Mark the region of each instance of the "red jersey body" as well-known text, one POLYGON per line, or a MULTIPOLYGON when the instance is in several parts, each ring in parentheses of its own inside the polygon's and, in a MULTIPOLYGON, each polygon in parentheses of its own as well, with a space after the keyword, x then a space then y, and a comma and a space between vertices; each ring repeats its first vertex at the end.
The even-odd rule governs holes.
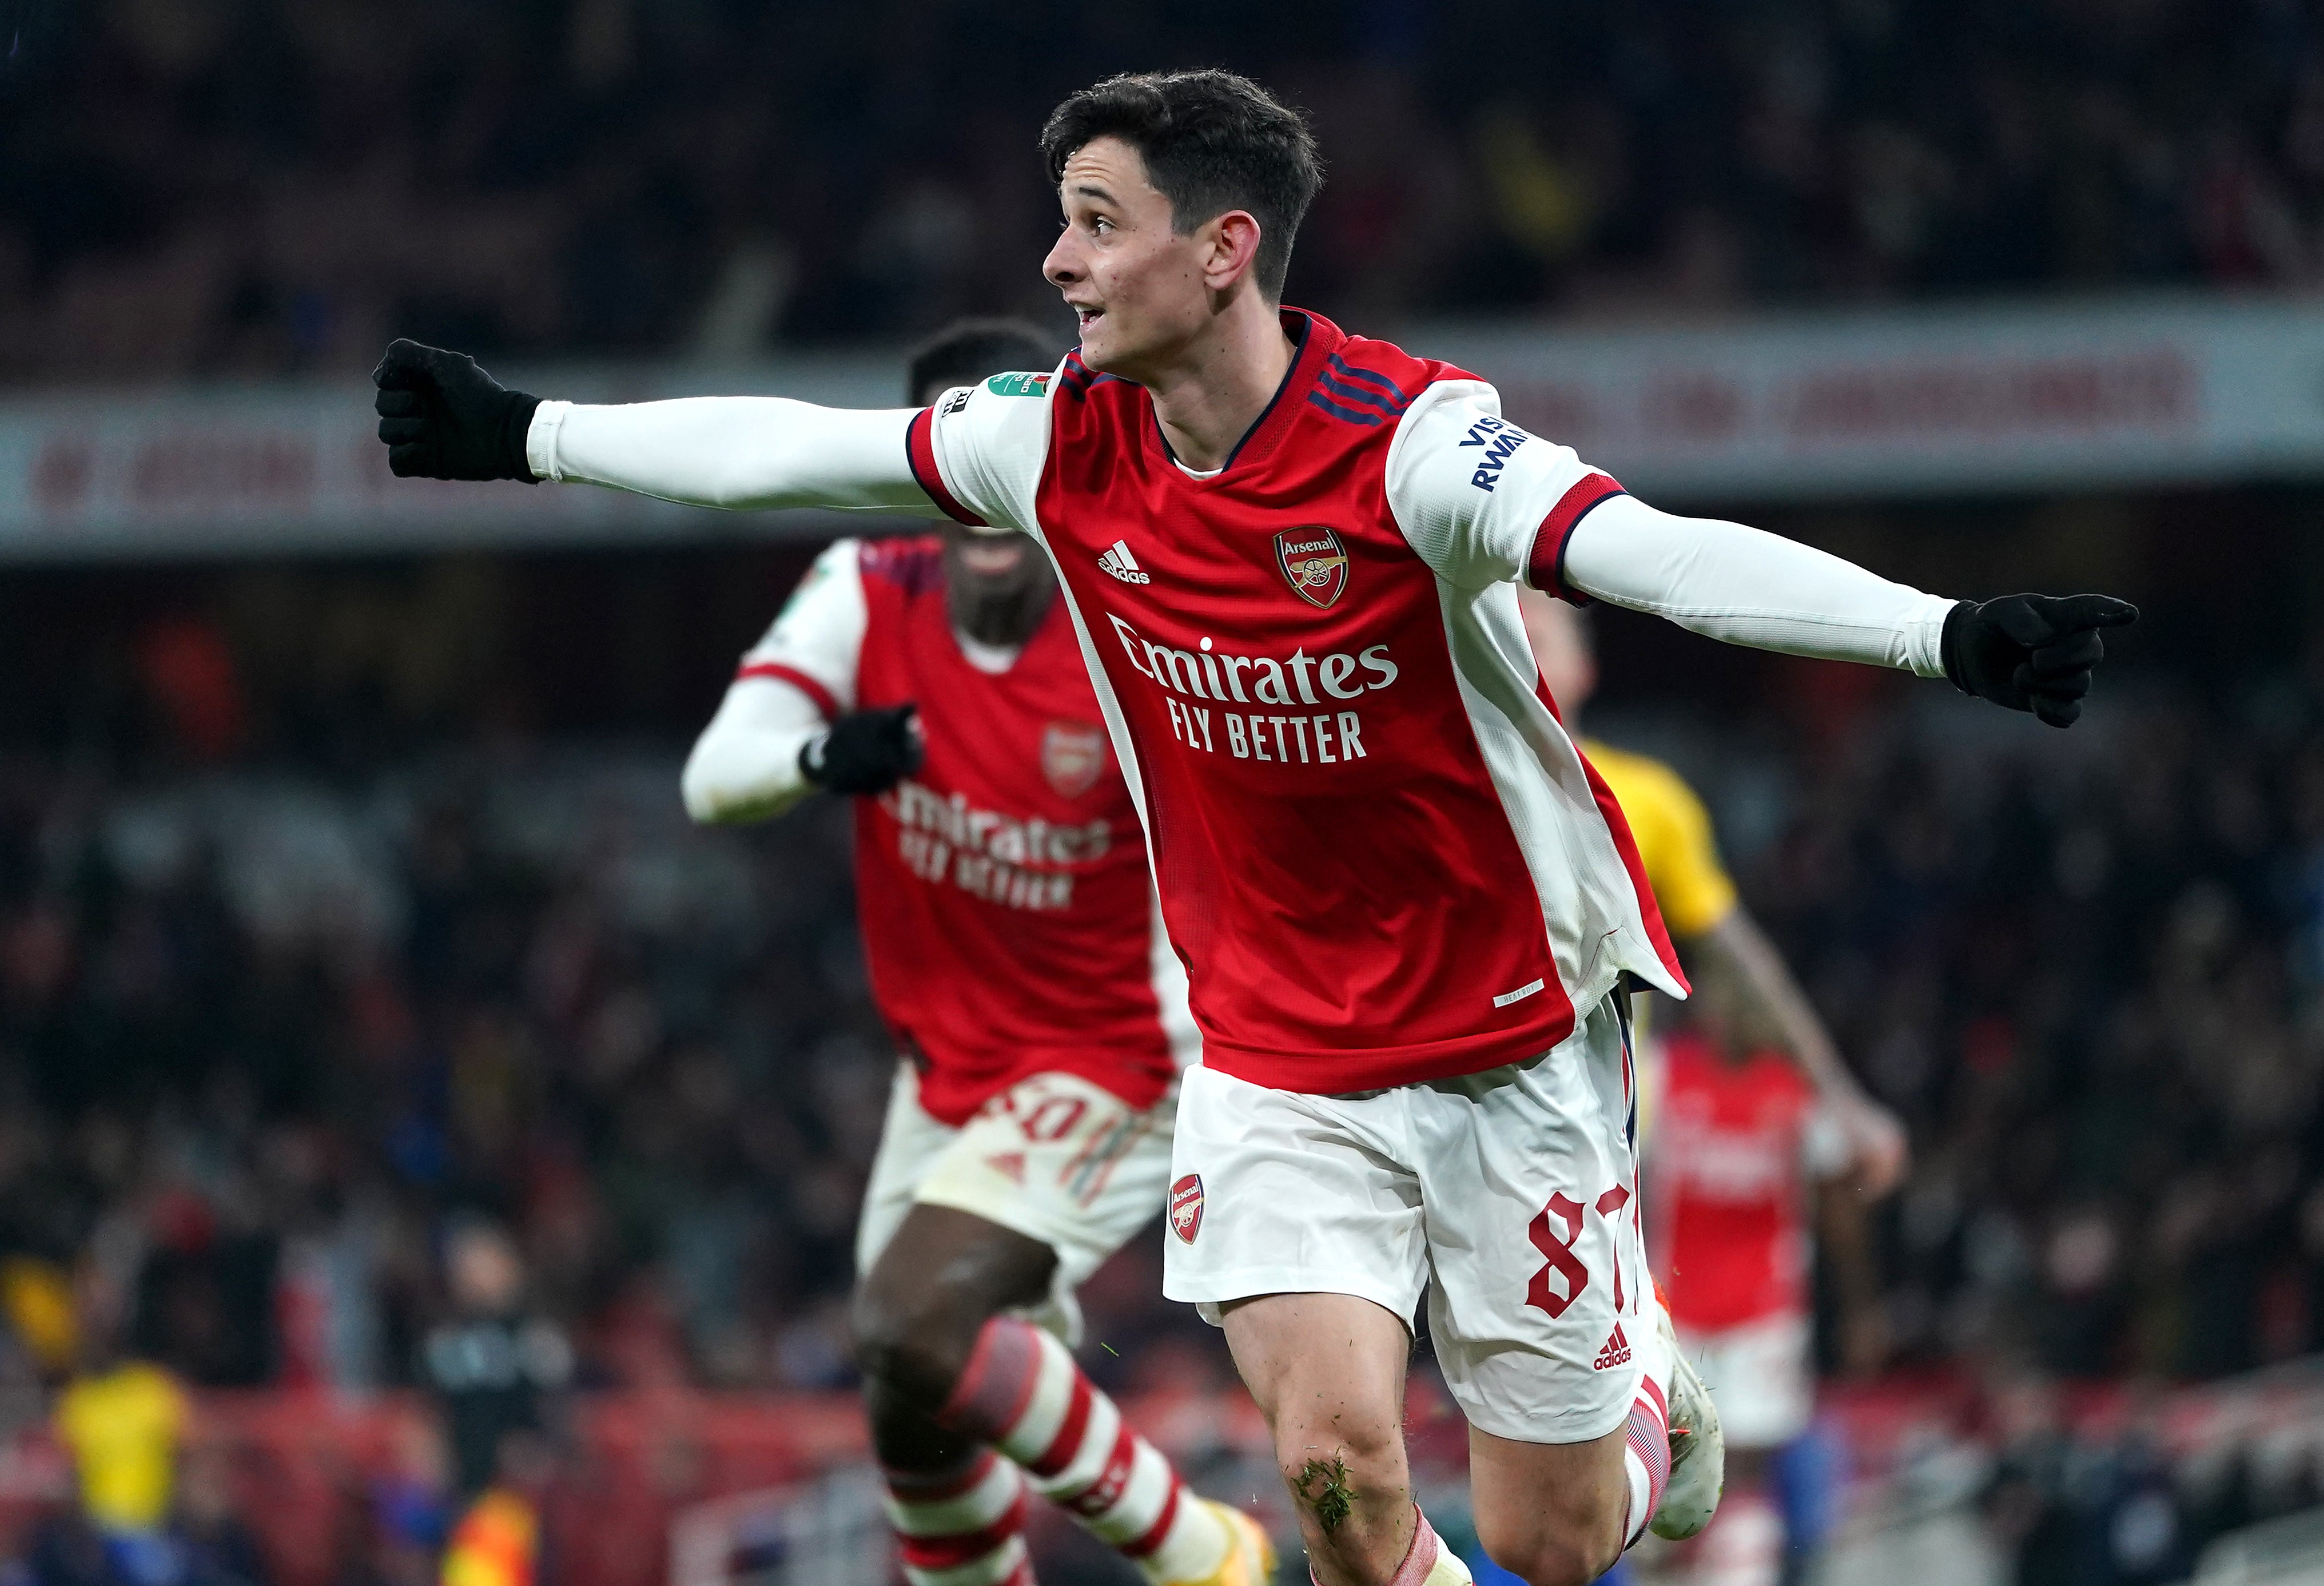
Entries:
POLYGON ((884 1019, 921 1069, 919 1102, 939 1121, 963 1123, 985 1101, 1036 1072, 1074 1073, 1142 1110, 1163 1096, 1176 1069, 1167 1008, 1176 965, 1157 964, 1155 911, 1141 828, 1103 729, 1069 619, 1060 602, 1004 670, 979 669, 949 622, 940 539, 929 536, 877 543, 842 540, 826 554, 776 627, 744 662, 742 676, 776 678, 806 690, 826 715, 916 702, 926 737, 925 764, 885 795, 854 800, 857 902, 873 993, 884 1019))
POLYGON ((1060 571, 1106 715, 1146 820, 1168 936, 1187 966, 1206 1065, 1274 1088, 1338 1093, 1479 1071, 1549 1050, 1627 967, 1676 992, 1683 988, 1620 815, 1539 696, 1510 579, 1617 484, 1499 418, 1489 388, 1470 375, 1286 310, 1299 349, 1275 401, 1219 474, 1194 477, 1169 455, 1144 388, 1093 373, 1072 356, 1053 377, 1008 376, 951 395, 912 429, 914 468, 940 506, 968 521, 1006 522, 1039 532, 1060 571))
POLYGON ((1655 1261, 1675 1324, 1694 1332, 1713 1332, 1779 1317, 1803 1317, 1810 1312, 1808 1197, 1817 1101, 1810 1083, 1779 1052, 1763 1051, 1733 1064, 1697 1036, 1683 1033, 1667 1042, 1665 1089, 1650 1139, 1652 1215, 1660 1236, 1655 1261))

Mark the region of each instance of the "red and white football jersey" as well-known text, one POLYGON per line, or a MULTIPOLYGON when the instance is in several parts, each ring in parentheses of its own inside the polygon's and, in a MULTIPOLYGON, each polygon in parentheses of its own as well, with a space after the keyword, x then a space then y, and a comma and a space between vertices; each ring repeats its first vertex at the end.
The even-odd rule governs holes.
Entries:
POLYGON ((857 903, 874 998, 891 1030, 921 1065, 919 1102, 941 1122, 962 1124, 987 1100, 1036 1072, 1077 1074, 1141 1110, 1154 1103, 1200 1045, 1185 1010, 1184 973, 1160 933, 1137 813, 1111 753, 1068 617, 1060 603, 1004 670, 979 669, 949 622, 940 539, 926 536, 875 543, 843 539, 822 555, 764 639, 744 658, 741 676, 779 678, 805 691, 826 716, 916 702, 927 741, 924 767, 884 795, 854 801, 857 903))
POLYGON ((1285 311, 1299 350, 1274 401, 1222 471, 1192 475, 1169 455, 1144 388, 1094 373, 1071 355, 1052 376, 1007 375, 954 392, 912 423, 907 442, 920 485, 955 519, 1032 531, 1053 555, 1113 742, 1144 818, 1168 936, 1187 965, 1206 1064, 1253 1083, 1293 1091, 1348 1092, 1478 1071, 1545 1052, 1628 971, 1677 996, 1685 986, 1618 807, 1558 724, 1528 650, 1512 579, 1555 591, 1563 537, 1618 484, 1501 418, 1493 387, 1461 370, 1346 334, 1317 315, 1285 311))
POLYGON ((1663 1282, 1674 1323, 1692 1332, 1711 1332, 1771 1319, 1805 1316, 1810 1312, 1808 1202, 1809 1181, 1840 1171, 1847 1151, 1807 1079, 1779 1052, 1763 1051, 1732 1064, 1699 1037, 1687 1032, 1666 1041, 1665 1088, 1648 1144, 1654 1268, 1663 1282))

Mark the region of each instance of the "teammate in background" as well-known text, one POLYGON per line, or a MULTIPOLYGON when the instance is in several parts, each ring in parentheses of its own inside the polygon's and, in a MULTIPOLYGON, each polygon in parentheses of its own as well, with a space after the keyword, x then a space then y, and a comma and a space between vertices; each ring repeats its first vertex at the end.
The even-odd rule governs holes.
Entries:
POLYGON ((830 506, 915 512, 1035 534, 1047 549, 1146 832, 1171 945, 1187 966, 1204 1056, 1185 1077, 1176 1121, 1165 1290, 1217 1321, 1263 1414, 1321 1586, 1440 1586, 1469 1578, 1415 1506, 1400 1422, 1411 1319, 1425 1293, 1445 1380, 1470 1421, 1472 1509, 1487 1553, 1536 1586, 1594 1580, 1643 1531, 1692 1535, 1716 1507, 1721 1460, 1709 1397, 1673 1346, 1639 1249, 1624 976, 1680 996, 1686 989, 1619 809, 1544 704, 1513 585, 1613 600, 1732 642, 1912 669, 2063 727, 2078 715, 2107 627, 2135 614, 2106 596, 1943 601, 1741 525, 1659 513, 1573 455, 1504 420, 1489 383, 1281 304, 1293 235, 1322 173, 1305 124, 1245 78, 1209 70, 1118 78, 1068 97, 1041 137, 1065 221, 1043 270, 1079 318, 1083 342, 1056 371, 959 389, 921 411, 845 412, 772 398, 582 407, 505 390, 462 356, 398 341, 375 373, 391 468, 408 476, 588 481, 722 507, 830 506))
POLYGON ((1680 1562, 1685 1576, 1722 1586, 1773 1586, 1780 1579, 1803 1580, 1821 1548, 1832 1494, 1803 1489, 1785 1467, 1830 1465, 1801 1441, 1810 1436, 1814 1407, 1810 1253, 1812 1219, 1821 1226, 1845 1341, 1866 1341, 1879 1314, 1863 1238, 1863 1203, 1851 1179, 1853 1151, 1838 1119, 1787 1053, 1755 1027, 1757 1010, 1732 973, 1712 970, 1700 979, 1691 1026, 1665 1042, 1667 1078, 1647 1154, 1647 1226, 1680 1343, 1717 1397, 1729 1455, 1728 1489, 1718 1517, 1680 1562))
MULTIPOLYGON (((742 669, 685 768, 684 798, 696 820, 734 822, 776 816, 819 787, 855 797, 855 888, 874 997, 903 1051, 859 1230, 854 1333, 907 1577, 917 1586, 1026 1586, 1032 1576, 1021 1532, 1028 1483, 1157 1581, 1261 1586, 1274 1569, 1272 1546, 1250 1517, 1193 1494, 1073 1362, 1080 1323, 1073 1291, 1162 1208, 1168 1176, 1177 1066, 1198 1053, 1182 971, 1161 936, 1137 812, 1120 775, 1049 564, 1027 535, 977 535, 955 524, 938 534, 881 542, 840 539, 819 559, 742 669)), ((1049 360, 1035 332, 1010 321, 964 321, 911 360, 912 401, 1049 360)))
MULTIPOLYGON (((1715 1397, 1729 1463, 1720 1517, 1701 1540, 1702 1572, 1721 1580, 1774 1580, 1778 1539, 1797 1570, 1812 1559, 1822 1538, 1812 1519, 1830 1507, 1787 1486, 1783 1454, 1809 1432, 1814 1406, 1807 1222, 1812 1197, 1842 1319, 1842 1353, 1852 1365, 1877 1365, 1878 1314, 1863 1212, 1900 1183, 1908 1160, 1904 1132, 1895 1116, 1864 1092, 1778 952, 1742 906, 1718 853, 1707 810, 1690 787, 1667 764, 1584 738, 1581 746, 1619 801, 1670 933, 1684 955, 1696 989, 1695 1032, 1642 1044, 1641 1133, 1646 1143, 1648 1242, 1683 1349, 1715 1397)), ((1531 649, 1569 732, 1595 689, 1598 671, 1588 619, 1572 606, 1530 590, 1519 593, 1531 649)))

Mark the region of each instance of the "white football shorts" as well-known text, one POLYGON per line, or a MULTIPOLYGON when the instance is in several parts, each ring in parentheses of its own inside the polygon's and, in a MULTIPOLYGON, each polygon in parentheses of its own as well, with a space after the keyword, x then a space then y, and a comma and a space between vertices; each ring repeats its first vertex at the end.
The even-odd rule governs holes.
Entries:
POLYGON ((1658 1332, 1640 1236, 1632 1131, 1633 1082, 1622 1011, 1611 998, 1590 1011, 1567 1040, 1538 1058, 1457 1078, 1334 1097, 1264 1088, 1198 1066, 1182 1078, 1166 1247, 1165 1292, 1216 1322, 1222 1304, 1276 1292, 1337 1292, 1372 1300, 1410 1323, 1425 1291, 1434 1349, 1449 1387, 1473 1426, 1511 1440, 1557 1444, 1593 1440, 1623 1425, 1658 1332))
POLYGON ((920 1107, 916 1073, 908 1062, 899 1066, 859 1222, 855 1258, 859 1275, 869 1271, 915 1203, 955 1208, 1051 1246, 1059 1255, 1051 1299, 1028 1316, 1072 1344, 1078 1343, 1082 1320, 1073 1292, 1161 1211, 1171 1163, 1175 1092, 1141 1112, 1085 1079, 1058 1072, 1033 1074, 991 1100, 962 1127, 946 1126, 920 1107))
POLYGON ((1812 1421, 1814 1400, 1811 1323, 1803 1314, 1782 1314, 1713 1332, 1678 1329, 1679 1347, 1711 1392, 1728 1447, 1750 1450, 1780 1448, 1803 1434, 1812 1421))

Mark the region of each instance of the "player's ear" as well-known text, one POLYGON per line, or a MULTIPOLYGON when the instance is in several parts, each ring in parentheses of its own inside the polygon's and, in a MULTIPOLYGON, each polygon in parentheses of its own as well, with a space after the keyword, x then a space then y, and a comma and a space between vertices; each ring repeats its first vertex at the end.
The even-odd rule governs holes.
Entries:
POLYGON ((1230 290, 1254 269, 1261 235, 1260 224, 1248 210, 1231 209, 1216 217, 1204 227, 1209 241, 1204 258, 1205 285, 1215 293, 1230 290))

